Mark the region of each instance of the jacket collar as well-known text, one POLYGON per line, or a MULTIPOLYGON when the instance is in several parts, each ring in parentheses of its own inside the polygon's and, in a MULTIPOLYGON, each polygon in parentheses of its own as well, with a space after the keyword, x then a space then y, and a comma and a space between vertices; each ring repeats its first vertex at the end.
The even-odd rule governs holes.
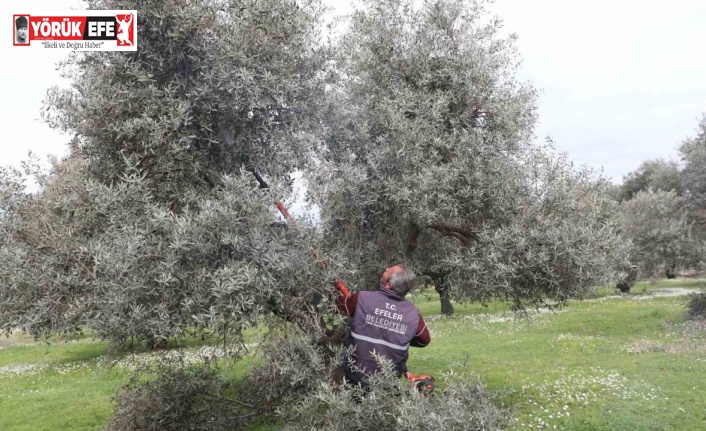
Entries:
POLYGON ((381 292, 387 296, 399 300, 404 299, 404 296, 402 296, 398 294, 392 290, 387 288, 381 284, 379 284, 378 289, 381 292))

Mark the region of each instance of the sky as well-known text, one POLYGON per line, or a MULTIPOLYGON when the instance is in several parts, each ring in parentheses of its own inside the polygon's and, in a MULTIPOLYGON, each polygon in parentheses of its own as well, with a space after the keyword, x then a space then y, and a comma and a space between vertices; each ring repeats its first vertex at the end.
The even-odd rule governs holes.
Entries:
POLYGON ((642 161, 659 157, 678 159, 677 148, 684 139, 695 136, 698 122, 706 108, 706 0, 498 0, 494 10, 503 18, 506 29, 519 35, 518 46, 523 62, 519 75, 520 79, 531 82, 540 90, 538 137, 552 136, 559 150, 566 151, 575 163, 601 168, 616 182, 620 182, 625 174, 636 169, 642 161))
MULTIPOLYGON (((698 121, 706 108, 706 0, 496 0, 489 9, 504 20, 504 32, 518 35, 518 48, 523 61, 518 74, 518 80, 532 83, 540 92, 538 109, 539 119, 535 134, 538 141, 551 136, 558 151, 565 151, 574 163, 600 169, 616 183, 646 160, 656 158, 677 159, 677 147, 684 139, 695 135, 698 121)), ((56 62, 66 57, 68 53, 57 50, 26 50, 12 46, 12 15, 20 13, 39 14, 82 8, 78 0, 4 0, 0 7, 0 58, 0 127, 4 138, 0 147, 0 164, 18 166, 30 150, 44 160, 48 154, 61 156, 67 153, 68 136, 52 130, 41 120, 39 112, 47 89, 54 85, 68 85, 56 69, 56 62)), ((339 14, 351 11, 351 1, 324 0, 339 14)))

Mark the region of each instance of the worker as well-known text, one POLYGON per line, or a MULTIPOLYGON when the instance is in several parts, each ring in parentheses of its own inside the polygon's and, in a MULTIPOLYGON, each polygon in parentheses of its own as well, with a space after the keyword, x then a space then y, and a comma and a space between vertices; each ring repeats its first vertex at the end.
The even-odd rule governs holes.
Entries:
POLYGON ((431 341, 429 331, 417 307, 404 298, 413 286, 415 277, 414 272, 401 263, 386 268, 382 275, 378 290, 374 291, 360 291, 350 294, 343 290, 336 300, 339 310, 350 317, 351 332, 349 338, 349 344, 355 346, 352 355, 344 360, 343 369, 347 382, 367 387, 367 376, 378 373, 380 367, 373 353, 391 361, 400 378, 407 373, 406 363, 410 345, 416 347, 426 347, 431 341))

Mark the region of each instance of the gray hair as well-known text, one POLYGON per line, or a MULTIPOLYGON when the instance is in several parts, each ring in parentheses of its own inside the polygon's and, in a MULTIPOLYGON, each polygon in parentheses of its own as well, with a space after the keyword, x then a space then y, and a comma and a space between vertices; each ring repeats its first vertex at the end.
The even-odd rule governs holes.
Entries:
POLYGON ((397 265, 401 269, 390 277, 390 284, 393 291, 399 295, 404 296, 411 290, 414 284, 415 276, 413 271, 402 264, 397 265))

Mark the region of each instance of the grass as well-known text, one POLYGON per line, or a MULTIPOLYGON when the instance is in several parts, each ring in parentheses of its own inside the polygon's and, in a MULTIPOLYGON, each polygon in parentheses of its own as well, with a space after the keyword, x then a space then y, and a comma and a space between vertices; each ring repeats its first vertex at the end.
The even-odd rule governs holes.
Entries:
POLYGON ((9 338, 0 340, 0 414, 0 429, 23 431, 60 430, 87 430, 98 429, 106 424, 112 413, 111 397, 117 386, 129 376, 128 371, 99 366, 99 360, 104 354, 106 344, 88 340, 84 342, 67 343, 50 346, 44 343, 34 343, 23 334, 14 334, 9 338))
MULTIPOLYGON (((526 318, 514 319, 504 303, 492 303, 488 306, 456 304, 457 316, 450 318, 439 317, 439 302, 435 292, 424 292, 414 298, 432 330, 433 342, 427 349, 412 349, 409 367, 414 373, 430 373, 438 378, 452 370, 456 379, 460 375, 477 375, 494 395, 495 400, 511 409, 515 429, 614 430, 706 430, 706 401, 702 395, 706 390, 706 332, 690 331, 685 319, 686 297, 646 297, 665 287, 704 288, 705 281, 637 283, 632 291, 641 293, 619 297, 607 290, 596 295, 597 299, 573 303, 556 313, 532 313, 526 318)), ((0 340, 0 430, 97 430, 104 426, 112 413, 111 397, 119 385, 130 376, 130 368, 106 356, 106 344, 88 339, 67 343, 35 343, 21 333, 0 340)), ((277 424, 261 424, 254 429, 275 431, 277 424)), ((246 364, 232 372, 239 375, 245 371, 246 364)))
MULTIPOLYGON (((409 367, 414 371, 436 371, 450 366, 456 373, 475 373, 496 395, 496 401, 512 407, 517 429, 610 430, 706 430, 706 402, 701 395, 706 389, 706 333, 685 333, 685 297, 658 297, 651 299, 635 295, 582 302, 573 302, 559 313, 534 315, 528 319, 498 319, 498 311, 486 315, 479 306, 459 307, 456 318, 432 322, 434 341, 429 350, 412 351, 409 367)), ((686 286, 672 281, 655 285, 641 283, 636 287, 648 294, 667 287, 686 286)), ((434 312, 433 301, 423 299, 419 304, 424 313, 434 312)), ((685 287, 697 288, 703 286, 703 282, 693 282, 685 287)))

